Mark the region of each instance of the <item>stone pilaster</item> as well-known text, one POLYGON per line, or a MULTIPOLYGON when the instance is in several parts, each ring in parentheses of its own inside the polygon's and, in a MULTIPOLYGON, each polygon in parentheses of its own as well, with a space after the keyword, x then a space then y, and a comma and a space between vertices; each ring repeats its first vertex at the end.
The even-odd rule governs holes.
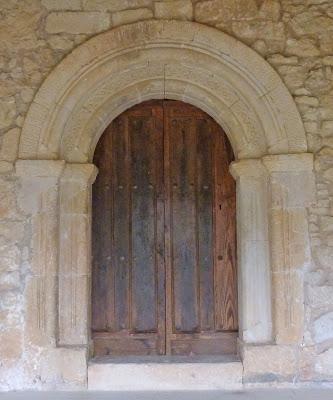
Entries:
POLYGON ((90 269, 91 257, 91 187, 96 177, 97 169, 93 164, 67 164, 60 183, 60 233, 59 284, 59 321, 58 346, 83 345, 88 344, 89 330, 90 279, 91 273, 90 269))
POLYGON ((58 182, 65 165, 64 161, 36 160, 18 160, 16 164, 16 173, 20 180, 21 187, 19 195, 19 204, 22 209, 31 219, 31 228, 32 234, 31 247, 30 270, 26 282, 26 318, 25 322, 26 330, 25 336, 27 345, 46 346, 55 346, 55 336, 57 323, 56 319, 57 311, 57 295, 56 291, 57 285, 58 245, 58 182))
POLYGON ((240 339, 245 343, 263 343, 272 341, 271 293, 271 283, 269 249, 268 220, 268 181, 267 172, 260 160, 252 159, 239 161, 231 164, 231 172, 237 183, 237 228, 239 307, 240 339))
POLYGON ((272 272, 273 294, 273 320, 275 340, 277 344, 294 344, 302 341, 304 328, 304 298, 303 275, 305 269, 310 263, 310 247, 308 230, 307 207, 314 201, 315 188, 313 170, 313 154, 304 153, 305 154, 277 155, 263 157, 263 162, 270 176, 270 245, 272 272))

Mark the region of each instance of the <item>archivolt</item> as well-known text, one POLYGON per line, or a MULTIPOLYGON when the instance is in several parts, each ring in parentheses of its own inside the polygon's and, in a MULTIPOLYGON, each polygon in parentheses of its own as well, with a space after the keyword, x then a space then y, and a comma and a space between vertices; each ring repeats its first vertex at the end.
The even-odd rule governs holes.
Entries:
POLYGON ((303 126, 293 99, 275 71, 255 52, 235 39, 215 29, 191 22, 167 21, 156 21, 152 20, 119 27, 95 37, 78 47, 57 66, 40 88, 29 110, 23 129, 19 153, 20 159, 63 159, 69 162, 83 163, 91 161, 96 143, 107 125, 119 114, 133 105, 152 98, 166 98, 182 100, 201 108, 213 117, 225 130, 232 144, 237 158, 258 158, 267 154, 280 154, 305 152, 307 146, 303 126))

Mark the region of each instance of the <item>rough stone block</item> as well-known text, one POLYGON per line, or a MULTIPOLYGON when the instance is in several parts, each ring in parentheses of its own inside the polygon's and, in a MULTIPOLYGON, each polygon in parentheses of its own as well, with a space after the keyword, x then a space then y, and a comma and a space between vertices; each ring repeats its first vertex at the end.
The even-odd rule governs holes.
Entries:
POLYGON ((17 128, 14 128, 6 132, 2 138, 2 141, 0 149, 0 160, 11 162, 15 161, 17 157, 19 139, 21 131, 17 128))
POLYGON ((317 46, 315 41, 311 39, 307 38, 298 40, 296 39, 291 38, 286 41, 286 49, 285 51, 287 55, 302 57, 316 57, 320 55, 320 51, 317 46))
POLYGON ((87 34, 92 33, 96 33, 108 29, 110 26, 110 19, 108 13, 92 12, 58 12, 56 13, 52 13, 47 17, 46 22, 46 31, 49 33, 67 33, 78 34, 83 33, 87 34))
POLYGON ((266 21, 245 21, 235 21, 232 25, 232 29, 234 33, 237 37, 246 41, 250 43, 253 41, 260 39, 264 40, 268 47, 269 47, 270 53, 278 52, 282 52, 284 48, 286 38, 285 33, 284 24, 280 22, 266 21))
POLYGON ((0 159, 0 174, 7 174, 11 172, 14 168, 14 167, 13 163, 6 161, 1 161, 0 159))
POLYGON ((315 370, 317 374, 321 377, 321 380, 332 380, 333 376, 333 350, 332 348, 325 351, 318 355, 316 360, 315 363, 315 370))
POLYGON ((333 312, 329 312, 329 313, 323 315, 316 320, 315 320, 313 329, 314 333, 314 339, 316 343, 321 343, 328 340, 332 340, 333 338, 333 312))
POLYGON ((0 220, 3 219, 17 218, 16 195, 15 190, 16 188, 14 183, 0 178, 0 220))
POLYGON ((326 32, 333 31, 333 26, 331 18, 328 16, 319 14, 315 15, 309 12, 299 13, 290 21, 289 25, 291 29, 297 36, 306 35, 313 35, 320 34, 326 32))
POLYGON ((87 372, 86 349, 56 348, 58 349, 47 349, 41 356, 39 366, 40 379, 43 383, 43 387, 46 389, 71 390, 83 390, 87 388, 87 372))
POLYGON ((156 18, 167 19, 192 20, 193 16, 193 8, 191 0, 175 0, 173 1, 159 1, 154 3, 154 13, 156 18))
POLYGON ((128 9, 134 9, 144 7, 150 7, 152 3, 152 0, 83 0, 83 8, 86 10, 91 10, 108 11, 113 12, 120 11, 128 9))
POLYGON ((281 13, 281 6, 279 0, 263 0, 261 7, 260 6, 259 16, 264 19, 272 20, 276 22, 280 19, 281 13))
POLYGON ((80 10, 81 8, 81 0, 42 0, 42 5, 48 9, 49 10, 80 10))
POLYGON ((257 382, 261 382, 266 383, 284 381, 293 381, 297 371, 297 356, 295 348, 291 346, 267 345, 263 345, 261 346, 246 346, 242 349, 242 353, 244 372, 243 379, 244 383, 257 382))
POLYGON ((202 2, 197 2, 195 5, 195 20, 199 22, 211 24, 222 22, 226 22, 235 19, 248 19, 256 17, 258 13, 258 8, 255 0, 210 0, 202 2))
POLYGON ((153 17, 153 14, 151 10, 147 8, 141 8, 143 9, 129 10, 128 10, 116 12, 112 15, 112 25, 115 26, 132 23, 133 22, 141 20, 149 19, 153 17))
POLYGON ((13 328, 9 329, 8 328, 0 332, 0 356, 2 363, 7 361, 14 362, 18 360, 21 357, 23 349, 23 339, 22 330, 17 328, 13 328))
POLYGON ((333 286, 331 286, 325 285, 321 286, 317 285, 319 286, 309 286, 307 289, 307 302, 311 307, 325 309, 329 308, 331 305, 333 297, 333 286))
POLYGON ((74 42, 72 42, 72 41, 62 37, 54 35, 48 39, 48 42, 52 48, 52 49, 57 50, 61 50, 66 51, 70 50, 74 46, 74 42))
MULTIPOLYGON (((16 105, 14 97, 3 97, 0 101, 0 129, 8 128, 13 122, 16 115, 16 105)), ((2 90, 0 87, 0 98, 2 94, 1 91, 2 90)))

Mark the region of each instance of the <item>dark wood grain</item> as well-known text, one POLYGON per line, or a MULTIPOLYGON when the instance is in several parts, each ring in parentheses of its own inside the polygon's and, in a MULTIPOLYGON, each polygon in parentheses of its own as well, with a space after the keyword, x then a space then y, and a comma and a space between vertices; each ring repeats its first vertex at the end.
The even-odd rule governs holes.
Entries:
POLYGON ((235 182, 229 172, 229 165, 233 158, 232 150, 225 135, 221 135, 220 127, 216 126, 214 128, 215 144, 214 148, 215 166, 215 204, 214 208, 215 216, 214 220, 215 225, 215 309, 216 329, 219 331, 228 330, 234 330, 238 329, 237 313, 237 283, 236 260, 236 193, 235 182))
POLYGON ((214 330, 214 270, 213 247, 214 240, 213 221, 213 197, 214 199, 213 186, 214 181, 213 172, 213 161, 212 157, 213 153, 214 138, 211 131, 211 124, 205 118, 196 122, 198 139, 197 144, 197 227, 198 259, 200 298, 200 313, 201 331, 207 331, 214 330))
POLYGON ((237 324, 237 307, 235 183, 228 170, 233 154, 227 138, 222 129, 204 112, 190 105, 178 101, 158 100, 140 104, 121 114, 107 129, 97 145, 94 161, 100 171, 93 189, 93 257, 92 324, 95 355, 231 354, 236 352, 237 324))

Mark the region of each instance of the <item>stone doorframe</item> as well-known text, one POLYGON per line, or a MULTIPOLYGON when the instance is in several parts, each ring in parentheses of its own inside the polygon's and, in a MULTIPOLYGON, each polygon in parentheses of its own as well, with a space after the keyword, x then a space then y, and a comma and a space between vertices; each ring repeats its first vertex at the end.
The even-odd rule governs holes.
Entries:
POLYGON ((165 98, 179 100, 195 105, 211 115, 224 129, 233 147, 236 160, 231 166, 231 172, 237 182, 237 218, 240 343, 243 357, 247 349, 262 347, 270 355, 293 344, 301 344, 303 336, 303 270, 310 265, 310 248, 308 235, 307 208, 314 199, 313 156, 308 153, 305 132, 294 101, 276 72, 255 52, 235 39, 217 30, 192 22, 160 21, 145 21, 123 26, 96 36, 77 48, 56 67, 40 88, 30 108, 23 127, 16 170, 22 184, 22 206, 32 217, 33 234, 32 245, 31 276, 27 283, 27 311, 26 334, 28 346, 61 354, 58 368, 64 380, 72 380, 65 377, 68 363, 85 368, 90 339, 90 307, 91 187, 98 171, 91 163, 95 147, 104 130, 116 116, 130 107, 145 100, 165 98))

